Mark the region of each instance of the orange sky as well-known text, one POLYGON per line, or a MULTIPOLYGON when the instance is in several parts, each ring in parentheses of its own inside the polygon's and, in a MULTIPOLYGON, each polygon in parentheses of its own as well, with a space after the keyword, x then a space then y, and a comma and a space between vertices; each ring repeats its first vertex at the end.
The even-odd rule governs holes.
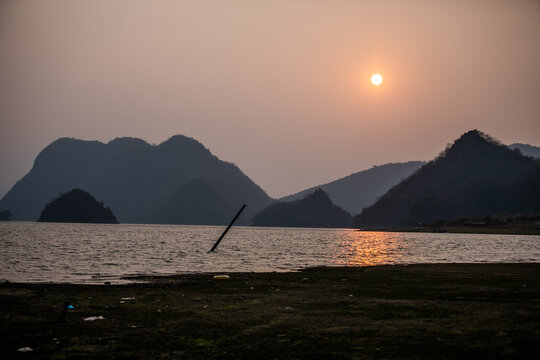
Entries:
POLYGON ((466 130, 477 128, 507 143, 522 142, 540 146, 540 1, 290 1, 167 1, 163 0, 51 1, 3 0, 0 7, 0 196, 29 170, 38 151, 57 138, 64 136, 108 141, 118 136, 135 136, 157 144, 177 133, 196 138, 222 159, 235 163, 272 196, 283 196, 381 163, 430 159, 466 130), (384 83, 376 89, 368 81, 374 71, 384 75, 384 83))

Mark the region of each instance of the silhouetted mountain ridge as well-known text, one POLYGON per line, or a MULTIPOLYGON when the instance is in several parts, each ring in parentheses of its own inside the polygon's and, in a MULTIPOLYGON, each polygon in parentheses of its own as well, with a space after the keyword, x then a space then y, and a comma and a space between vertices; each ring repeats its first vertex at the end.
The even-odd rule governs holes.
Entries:
POLYGON ((323 190, 318 189, 313 193, 301 199, 292 201, 275 203, 270 205, 259 213, 253 219, 253 225, 258 226, 297 227, 329 227, 333 228, 346 227, 351 227, 352 223, 352 216, 347 212, 333 203, 328 196, 323 190))
POLYGON ((540 212, 540 161, 525 157, 478 130, 466 132, 435 159, 422 167, 408 178, 392 188, 374 204, 355 217, 355 226, 366 228, 384 228, 410 226, 420 223, 430 223, 438 219, 450 219, 462 216, 483 216, 497 214, 513 214, 523 212, 540 212))
POLYGON ((327 193, 332 202, 352 214, 360 213, 364 208, 372 204, 392 187, 413 173, 426 163, 419 161, 411 161, 404 163, 392 163, 381 165, 376 165, 369 169, 354 173, 326 184, 306 189, 298 193, 281 198, 279 201, 290 201, 300 199, 311 193, 315 192, 317 189, 321 189, 327 193))
POLYGON ((248 224, 251 216, 273 201, 266 193, 239 169, 236 165, 220 160, 197 140, 181 135, 177 135, 158 145, 151 145, 140 139, 134 138, 117 138, 106 144, 96 141, 87 141, 70 138, 62 138, 55 141, 39 153, 31 171, 20 180, 16 184, 0 201, 1 208, 11 209, 14 220, 35 220, 45 204, 58 195, 74 188, 85 189, 104 201, 112 207, 121 222, 146 223, 158 220, 155 215, 164 209, 170 198, 181 186, 195 179, 202 179, 226 202, 234 208, 247 204, 246 211, 238 222, 248 224))

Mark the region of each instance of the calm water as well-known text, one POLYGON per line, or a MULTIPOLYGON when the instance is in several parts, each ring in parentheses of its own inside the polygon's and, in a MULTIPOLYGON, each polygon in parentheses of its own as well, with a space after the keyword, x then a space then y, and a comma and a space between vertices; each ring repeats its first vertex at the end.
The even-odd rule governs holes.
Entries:
POLYGON ((540 262, 540 236, 456 234, 359 232, 354 230, 334 229, 305 229, 240 227, 232 228, 214 253, 207 253, 225 227, 200 226, 66 224, 19 222, 0 222, 0 278, 21 282, 49 282, 102 283, 106 280, 116 282, 124 275, 168 274, 194 272, 267 271, 289 271, 311 266, 326 265, 338 265, 361 266, 379 264, 460 262, 540 262))

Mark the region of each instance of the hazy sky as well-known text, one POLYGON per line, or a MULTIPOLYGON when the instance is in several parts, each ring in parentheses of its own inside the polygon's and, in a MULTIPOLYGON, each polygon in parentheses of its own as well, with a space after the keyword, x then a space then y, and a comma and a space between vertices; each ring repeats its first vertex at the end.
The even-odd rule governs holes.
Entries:
POLYGON ((272 196, 283 196, 381 163, 430 159, 461 134, 475 127, 507 143, 522 142, 540 146, 540 1, 498 0, 428 1, 333 1, 255 0, 237 1, 87 0, 44 1, 1 0, 0 11, 0 196, 29 171, 38 152, 60 136, 108 142, 116 137, 133 136, 158 144, 176 133, 196 138, 223 160, 233 162, 272 196), (382 73, 385 82, 378 88, 368 83, 373 72, 382 73))

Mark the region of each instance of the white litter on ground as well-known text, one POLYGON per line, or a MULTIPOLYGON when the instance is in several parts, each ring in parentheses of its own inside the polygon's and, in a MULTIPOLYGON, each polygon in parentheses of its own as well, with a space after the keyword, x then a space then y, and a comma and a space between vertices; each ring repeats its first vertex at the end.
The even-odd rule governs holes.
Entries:
POLYGON ((126 300, 135 300, 135 297, 124 297, 120 299, 123 300, 125 301, 126 300))
POLYGON ((93 317, 89 317, 82 319, 85 321, 89 321, 102 320, 106 319, 102 316, 91 316, 93 317))
POLYGON ((29 347, 22 347, 17 350, 19 352, 28 352, 33 351, 33 349, 29 347))

